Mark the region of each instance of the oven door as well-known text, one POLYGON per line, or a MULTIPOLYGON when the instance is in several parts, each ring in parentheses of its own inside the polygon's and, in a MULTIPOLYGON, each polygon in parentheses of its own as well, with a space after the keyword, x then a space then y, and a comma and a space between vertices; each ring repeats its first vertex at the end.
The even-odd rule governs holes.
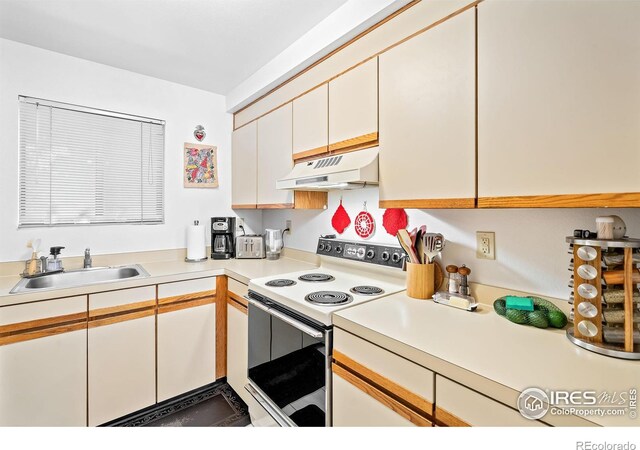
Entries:
POLYGON ((280 426, 330 426, 331 410, 331 368, 330 364, 331 352, 331 329, 324 328, 294 314, 266 299, 262 301, 246 297, 249 303, 248 312, 249 329, 248 350, 248 374, 249 384, 245 387, 252 395, 276 421, 280 426))

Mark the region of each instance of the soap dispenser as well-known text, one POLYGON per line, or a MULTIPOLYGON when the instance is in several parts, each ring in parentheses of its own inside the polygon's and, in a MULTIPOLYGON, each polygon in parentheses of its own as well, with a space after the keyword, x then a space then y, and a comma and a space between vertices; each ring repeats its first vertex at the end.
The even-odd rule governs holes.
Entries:
POLYGON ((61 246, 55 246, 50 248, 50 254, 52 257, 47 260, 47 272, 63 271, 64 269, 62 265, 62 260, 58 258, 61 250, 65 248, 61 246))

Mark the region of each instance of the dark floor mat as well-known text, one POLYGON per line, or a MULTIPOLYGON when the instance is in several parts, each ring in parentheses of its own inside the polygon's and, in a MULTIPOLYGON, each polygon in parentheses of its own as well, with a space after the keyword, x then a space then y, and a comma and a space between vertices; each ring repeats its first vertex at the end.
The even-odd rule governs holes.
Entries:
POLYGON ((289 417, 300 427, 325 427, 325 413, 316 405, 308 405, 294 413, 289 417))
POLYGON ((172 427, 206 427, 245 426, 251 423, 247 406, 232 388, 226 382, 217 382, 212 384, 178 397, 170 399, 152 407, 109 423, 104 426, 133 426, 172 427))
POLYGON ((270 398, 281 408, 325 386, 325 357, 318 349, 321 344, 309 346, 249 369, 249 378, 255 382, 264 392, 270 398))

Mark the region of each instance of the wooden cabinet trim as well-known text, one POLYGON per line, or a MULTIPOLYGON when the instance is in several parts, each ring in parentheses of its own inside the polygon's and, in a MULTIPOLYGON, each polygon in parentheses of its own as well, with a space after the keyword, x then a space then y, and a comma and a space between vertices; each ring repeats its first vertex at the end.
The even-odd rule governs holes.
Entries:
POLYGON ((294 207, 294 203, 277 203, 275 204, 259 204, 257 205, 257 209, 293 209, 294 207))
POLYGON ((216 279, 216 312, 215 323, 216 333, 215 337, 216 341, 215 351, 216 363, 214 378, 219 379, 227 376, 227 310, 228 288, 228 276, 218 276, 216 279))
POLYGON ((497 197, 478 197, 478 208, 593 208, 606 207, 629 208, 640 207, 640 193, 601 193, 599 194, 574 194, 552 195, 517 196, 497 197))
POLYGON ((328 202, 328 193, 321 191, 294 191, 294 209, 326 209, 328 202))
POLYGON ((235 293, 231 291, 228 291, 227 296, 227 303, 246 315, 248 312, 248 301, 242 296, 235 293))
POLYGON ((142 318, 156 315, 156 308, 154 306, 148 308, 135 311, 126 312, 118 314, 91 318, 88 323, 88 328, 91 329, 99 327, 142 318))
POLYGON ((372 147, 378 145, 378 132, 374 132, 355 137, 338 142, 329 144, 328 149, 331 154, 340 154, 372 147))
POLYGON ((437 406, 435 408, 435 423, 440 426, 457 427, 470 427, 471 425, 456 416, 441 408, 437 406))
POLYGON ((216 290, 210 290, 206 291, 203 291, 180 295, 176 296, 160 298, 158 300, 158 305, 161 306, 177 303, 203 299, 208 298, 214 298, 216 294, 216 290))
POLYGON ((257 204, 232 204, 232 209, 257 209, 257 204))
POLYGON ((306 160, 314 159, 319 157, 323 155, 328 155, 329 149, 329 145, 319 147, 301 152, 294 153, 293 158, 294 162, 300 162, 306 160))
POLYGON ((448 199, 416 199, 394 200, 379 200, 379 208, 385 209, 387 208, 432 209, 472 209, 476 207, 476 198, 450 198, 448 199))
POLYGON ((11 344, 15 344, 19 342, 30 341, 34 339, 38 339, 64 333, 68 333, 72 331, 85 330, 87 329, 87 321, 86 316, 78 322, 72 322, 62 325, 58 325, 37 329, 31 329, 27 331, 5 334, 0 334, 0 346, 11 344))
POLYGON ((215 303, 216 301, 216 295, 198 299, 181 302, 172 303, 163 305, 159 305, 157 312, 159 314, 163 314, 180 310, 198 307, 199 306, 215 303))
POLYGON ((111 316, 129 313, 138 311, 144 309, 155 309, 156 305, 156 300, 156 299, 138 302, 111 307, 89 310, 89 320, 98 319, 103 318, 107 316, 111 316))
POLYGON ((427 418, 422 416, 412 409, 401 403, 376 387, 368 383, 340 365, 333 363, 332 368, 333 373, 351 384, 389 408, 398 414, 416 425, 421 426, 429 427, 433 426, 432 422, 427 418))
POLYGON ((339 351, 334 349, 333 354, 334 364, 352 373, 377 389, 409 408, 414 410, 423 417, 433 417, 433 403, 412 392, 400 385, 350 358, 339 351))

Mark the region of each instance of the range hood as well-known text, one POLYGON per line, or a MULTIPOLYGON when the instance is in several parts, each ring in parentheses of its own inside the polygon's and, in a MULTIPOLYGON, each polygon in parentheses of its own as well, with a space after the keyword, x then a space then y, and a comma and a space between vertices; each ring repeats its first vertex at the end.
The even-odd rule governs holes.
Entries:
POLYGON ((337 155, 330 156, 315 160, 297 163, 289 174, 276 182, 276 188, 282 190, 317 190, 321 191, 355 189, 378 184, 378 159, 379 147, 374 147, 368 149, 337 155))

